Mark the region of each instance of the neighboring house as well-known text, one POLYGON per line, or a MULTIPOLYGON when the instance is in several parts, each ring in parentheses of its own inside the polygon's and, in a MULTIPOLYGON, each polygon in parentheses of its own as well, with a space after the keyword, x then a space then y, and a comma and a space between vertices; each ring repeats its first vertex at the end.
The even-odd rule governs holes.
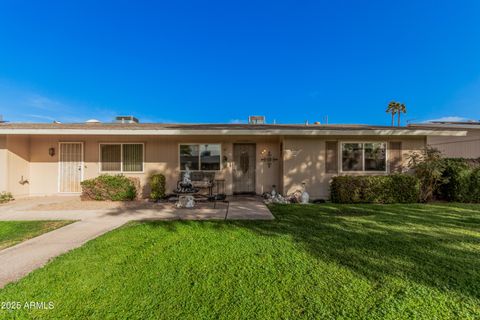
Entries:
POLYGON ((341 174, 370 175, 382 175, 401 170, 405 165, 408 153, 425 148, 427 138, 432 136, 451 137, 462 137, 466 132, 434 128, 428 129, 408 127, 388 127, 357 125, 277 125, 255 124, 141 124, 133 120, 129 123, 36 124, 22 123, 0 123, 0 190, 10 191, 16 196, 32 196, 77 193, 81 191, 80 181, 93 178, 103 173, 118 174, 140 178, 142 186, 146 185, 148 176, 156 171, 166 175, 168 193, 175 188, 181 172, 187 164, 192 171, 205 171, 213 173, 227 194, 244 193, 260 194, 271 191, 274 184, 280 192, 287 194, 299 189, 304 181, 312 198, 327 198, 329 194, 329 182, 332 176, 341 174))
POLYGON ((432 122, 424 124, 412 124, 408 127, 418 129, 451 130, 467 131, 466 136, 427 136, 427 144, 441 151, 445 157, 464 158, 475 159, 480 158, 480 122, 468 121, 470 122, 432 122))

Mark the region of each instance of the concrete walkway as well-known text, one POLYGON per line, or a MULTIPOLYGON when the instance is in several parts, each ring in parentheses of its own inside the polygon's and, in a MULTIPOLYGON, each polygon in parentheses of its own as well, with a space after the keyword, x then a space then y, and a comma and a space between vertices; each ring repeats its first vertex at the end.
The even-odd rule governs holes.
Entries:
MULTIPOLYGON (((37 220, 80 220, 74 223, 41 235, 0 251, 0 288, 13 281, 20 279, 32 271, 46 264, 50 259, 67 252, 82 245, 88 241, 119 227, 132 220, 207 220, 214 219, 218 220, 225 219, 226 205, 220 202, 215 210, 212 206, 203 207, 196 209, 177 209, 168 204, 154 209, 150 208, 121 207, 104 209, 62 210, 38 210, 38 205, 46 205, 63 201, 68 201, 69 197, 45 197, 41 198, 24 199, 0 206, 0 221, 37 220)), ((260 201, 254 198, 231 199, 227 219, 237 220, 248 219, 270 220, 274 218, 266 206, 260 201)))

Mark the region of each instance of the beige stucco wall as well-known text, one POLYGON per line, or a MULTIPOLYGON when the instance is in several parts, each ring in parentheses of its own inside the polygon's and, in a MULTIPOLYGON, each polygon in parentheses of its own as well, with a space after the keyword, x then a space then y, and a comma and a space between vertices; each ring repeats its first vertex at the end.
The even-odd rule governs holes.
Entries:
MULTIPOLYGON (((260 153, 264 150, 270 150, 275 158, 280 158, 278 137, 244 137, 240 136, 234 137, 229 136, 207 137, 190 136, 178 137, 146 136, 120 137, 111 136, 81 137, 71 136, 67 137, 55 136, 31 136, 30 191, 31 195, 55 194, 58 190, 58 142, 84 142, 84 179, 89 179, 99 175, 99 144, 103 142, 137 142, 145 144, 145 160, 144 173, 137 173, 133 174, 125 173, 126 176, 139 177, 143 187, 147 185, 148 176, 155 172, 163 173, 166 177, 167 183, 167 191, 171 192, 176 186, 180 172, 179 168, 178 147, 179 143, 222 143, 222 156, 227 156, 227 162, 222 164, 222 169, 216 173, 216 178, 225 180, 225 193, 232 194, 232 170, 233 146, 234 142, 245 143, 253 143, 257 144, 256 192, 271 191, 271 186, 279 183, 279 161, 275 161, 270 168, 259 160, 263 157, 260 153), (52 147, 56 148, 56 154, 52 158, 48 153, 48 149, 52 147)), ((144 189, 144 194, 148 194, 148 187, 144 189)))
POLYGON ((463 137, 428 137, 427 141, 429 145, 438 149, 447 157, 476 158, 480 158, 480 129, 467 129, 467 136, 463 137))
MULTIPOLYGON (((326 141, 336 141, 341 142, 353 141, 357 142, 374 141, 402 141, 402 160, 404 165, 406 165, 408 155, 412 152, 421 150, 425 145, 425 137, 419 137, 410 138, 396 137, 392 138, 386 137, 367 136, 359 138, 332 136, 327 138, 286 137, 283 141, 284 150, 283 153, 283 192, 289 194, 301 189, 301 184, 305 182, 307 190, 312 198, 329 198, 329 183, 331 179, 335 174, 329 174, 325 173, 325 151, 326 141)), ((366 173, 357 173, 361 175, 366 173)))
POLYGON ((30 140, 28 136, 8 136, 7 141, 7 145, 8 153, 7 151, 8 174, 8 190, 16 197, 29 195, 30 183, 29 179, 30 171, 30 140))
MULTIPOLYGON (((280 192, 288 194, 300 188, 304 181, 312 198, 327 198, 329 194, 329 182, 333 174, 325 174, 325 141, 402 141, 403 158, 404 162, 411 151, 419 150, 425 146, 425 137, 365 137, 357 138, 336 136, 324 137, 274 137, 226 136, 209 137, 187 136, 182 137, 166 136, 124 136, 120 137, 112 136, 0 136, 0 190, 8 190, 17 195, 50 195, 58 193, 58 164, 59 142, 84 142, 84 180, 99 176, 99 144, 103 142, 140 142, 145 144, 145 162, 144 173, 124 174, 140 178, 142 186, 145 186, 149 175, 155 172, 163 173, 167 180, 167 191, 171 192, 175 187, 180 174, 178 154, 178 144, 183 143, 222 143, 222 156, 227 156, 227 162, 222 164, 222 169, 216 173, 216 178, 225 180, 226 194, 232 194, 233 143, 256 143, 256 190, 258 194, 271 191, 272 185, 277 185, 280 192), (269 150, 276 159, 270 167, 262 160, 269 150), (52 157, 47 153, 52 146, 57 153, 52 157), (30 182, 27 184, 19 184, 22 176, 30 182)), ((144 194, 148 194, 148 188, 144 188, 144 194)))
POLYGON ((11 193, 16 197, 28 196, 30 191, 29 177, 30 169, 30 144, 28 136, 0 136, 0 192, 7 191, 11 193))

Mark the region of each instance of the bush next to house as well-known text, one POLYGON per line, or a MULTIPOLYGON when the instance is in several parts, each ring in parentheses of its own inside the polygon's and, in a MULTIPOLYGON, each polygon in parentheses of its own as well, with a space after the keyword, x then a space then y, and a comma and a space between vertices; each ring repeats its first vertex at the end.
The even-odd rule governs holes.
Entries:
POLYGON ((466 159, 444 159, 445 169, 443 172, 444 182, 438 189, 437 196, 440 199, 448 201, 465 202, 480 202, 480 168, 476 162, 466 159))
POLYGON ((151 190, 150 194, 150 198, 153 200, 157 200, 161 199, 165 197, 166 185, 165 187, 166 183, 165 176, 162 174, 154 174, 149 177, 149 182, 151 190))
POLYGON ((0 203, 4 203, 14 200, 14 199, 11 193, 7 192, 1 192, 0 195, 0 203))
POLYGON ((93 179, 86 180, 81 182, 82 190, 81 198, 84 200, 102 200, 121 201, 134 200, 137 196, 137 186, 139 183, 136 178, 130 178, 120 175, 108 175, 101 175, 93 179))
POLYGON ((428 147, 418 152, 413 152, 409 157, 409 166, 413 171, 414 175, 420 180, 420 201, 427 202, 431 200, 443 184, 449 180, 443 175, 446 165, 441 153, 438 149, 428 147))
POLYGON ((418 202, 420 189, 419 180, 414 176, 406 174, 395 174, 386 176, 338 176, 333 178, 330 188, 332 202, 339 203, 411 203, 418 202))
POLYGON ((470 182, 472 171, 472 169, 465 159, 458 158, 456 159, 443 159, 444 164, 443 177, 443 183, 439 187, 436 193, 437 198, 449 201, 466 202, 470 197, 470 182))
POLYGON ((480 163, 479 159, 448 158, 442 158, 440 152, 433 148, 426 148, 424 151, 415 153, 410 156, 410 166, 416 176, 419 178, 421 187, 421 201, 427 202, 433 198, 441 200, 460 202, 471 202, 476 203, 480 202, 480 163))

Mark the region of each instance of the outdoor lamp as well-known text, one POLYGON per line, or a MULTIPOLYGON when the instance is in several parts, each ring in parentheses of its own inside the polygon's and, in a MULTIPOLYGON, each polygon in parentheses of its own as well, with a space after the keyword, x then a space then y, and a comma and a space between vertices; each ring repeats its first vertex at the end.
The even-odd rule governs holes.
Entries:
POLYGON ((55 154, 55 148, 54 147, 50 147, 48 152, 51 157, 53 157, 55 154))

